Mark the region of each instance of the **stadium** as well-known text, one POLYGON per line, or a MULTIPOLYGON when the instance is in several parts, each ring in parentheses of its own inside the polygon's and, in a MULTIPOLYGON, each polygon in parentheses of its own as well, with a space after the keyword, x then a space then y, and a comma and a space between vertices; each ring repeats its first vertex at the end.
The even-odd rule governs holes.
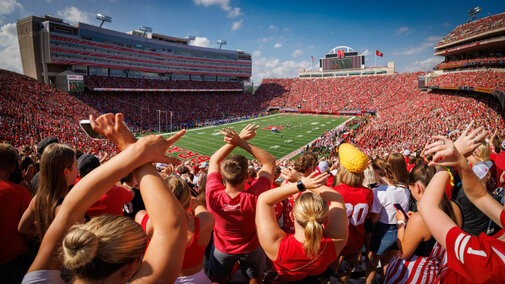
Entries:
MULTIPOLYGON (((265 77, 257 88, 250 87, 254 58, 246 51, 190 45, 194 37, 182 38, 154 33, 148 26, 125 33, 102 27, 108 17, 99 14, 102 24, 98 26, 82 23, 71 25, 55 16, 29 16, 16 22, 23 74, 0 69, 0 142, 15 148, 20 161, 16 166, 18 173, 0 177, 26 186, 34 195, 37 191, 28 172, 43 167, 40 142, 50 137, 74 149, 80 155, 92 155, 98 158, 103 168, 126 156, 127 148, 116 139, 91 139, 81 127, 79 121, 112 113, 123 113, 125 124, 139 142, 148 140, 151 134, 161 135, 166 139, 184 129, 186 133, 164 151, 172 160, 157 161, 156 168, 166 180, 170 175, 184 178, 195 198, 201 195, 198 179, 206 169, 219 164, 215 159, 226 144, 233 145, 226 153, 241 154, 249 160, 246 186, 256 190, 264 177, 266 165, 272 164, 277 175, 273 187, 289 188, 290 180, 284 170, 294 167, 303 183, 312 182, 310 172, 331 177, 324 184, 337 190, 350 224, 370 216, 380 198, 375 194, 363 212, 354 209, 339 188, 345 180, 336 170, 355 173, 345 165, 359 163, 359 154, 349 163, 342 146, 350 145, 368 161, 361 171, 384 171, 383 180, 389 179, 384 168, 376 167, 376 161, 399 155, 404 158, 403 167, 410 170, 420 165, 441 165, 452 152, 437 156, 434 149, 455 143, 455 147, 474 142, 472 151, 462 153, 475 170, 485 166, 488 192, 503 197, 504 176, 505 149, 505 12, 472 20, 456 27, 435 44, 433 55, 444 59, 430 71, 397 73, 394 61, 384 66, 367 66, 368 56, 346 45, 338 45, 316 60, 316 70, 300 70, 295 78, 265 77), (296 169, 309 153, 316 154, 308 172, 296 169), (241 135, 251 122, 257 125, 250 143, 241 135), (441 145, 431 146, 434 136, 444 136, 441 145), (480 132, 487 131, 485 137, 466 128, 474 125, 480 132), (274 161, 269 160, 255 148, 262 148, 274 161), (228 132, 232 127, 239 135, 228 132), (470 132, 473 136, 462 142, 470 132)), ((364 283, 374 277, 379 255, 383 268, 375 280, 387 283, 434 283, 438 276, 444 281, 484 281, 467 269, 457 250, 460 240, 454 246, 456 254, 443 269, 453 273, 441 274, 442 264, 430 258, 439 267, 436 273, 402 282, 405 272, 387 271, 381 253, 362 244, 351 254, 340 254, 345 260, 331 261, 316 275, 304 266, 305 274, 287 272, 274 265, 284 280, 278 283, 297 281, 333 281, 337 278, 348 283, 364 283)), ((451 174, 450 189, 445 188, 448 199, 457 200, 463 192, 468 196, 459 206, 462 216, 471 218, 479 206, 468 209, 475 192, 467 192, 468 178, 466 168, 447 159, 451 174)), ((292 194, 276 203, 282 205, 275 220, 283 231, 296 235, 294 221, 288 219, 298 196, 292 194)), ((425 218, 425 210, 409 207, 415 196, 407 189, 416 182, 408 171, 403 182, 397 175, 384 184, 407 190, 409 198, 402 207, 425 218)), ((493 222, 503 228, 500 214, 481 209, 478 221, 484 235, 493 222)), ((483 271, 498 271, 505 266, 503 239, 491 248, 500 264, 478 267, 483 271)), ((19 255, 32 251, 25 245, 16 222, 14 230, 1 234, 0 242, 14 235, 18 238, 19 255)), ((191 276, 202 269, 211 280, 218 280, 200 261, 194 274, 178 270, 166 278, 191 276)), ((2 269, 14 265, 27 268, 17 257, 0 253, 2 269)), ((144 201, 154 227, 160 226, 154 199, 144 201)), ((252 277, 235 266, 231 280, 234 284, 252 277)), ((226 218, 216 217, 216 225, 236 233, 226 218)), ((333 244, 346 252, 350 242, 334 237, 333 244)), ((112 181, 109 186, 142 165, 131 166, 125 161, 125 173, 112 181)), ((390 225, 399 232, 406 220, 392 217, 390 225)), ((217 216, 204 190, 203 201, 210 210, 198 209, 217 216)), ((439 239, 428 220, 423 222, 432 240, 439 239)), ((252 224, 254 237, 249 242, 257 242, 263 227, 252 224)), ((214 240, 216 251, 234 242, 214 240)), ((402 259, 395 256, 390 265, 401 271, 402 259)), ((120 204, 120 216, 123 212, 135 196, 120 204)), ((213 239, 226 237, 225 233, 216 227, 213 239)), ((73 203, 71 199, 57 205, 65 209, 73 203)), ((26 203, 18 219, 26 221, 26 207, 26 203)), ((264 240, 260 235, 259 243, 271 257, 264 240)), ((85 191, 87 186, 80 182, 71 185, 85 191)), ((140 182, 137 195, 148 193, 140 182)), ((369 237, 375 237, 375 228, 365 230, 369 237)), ((230 250, 222 254, 233 255, 239 250, 230 250)), ((207 184, 216 182, 209 173, 207 184)), ((226 187, 233 183, 222 176, 226 187)), ((141 218, 148 236, 147 221, 141 218)), ((476 233, 469 242, 478 242, 476 233)), ((167 200, 160 190, 160 201, 167 200)), ((465 247, 470 239, 463 235, 465 247)), ((334 228, 320 223, 322 229, 334 228)), ((48 182, 42 176, 38 182, 48 182)), ((1 197, 3 205, 9 199, 1 197)), ((429 192, 425 183, 422 191, 429 192)), ((497 282, 505 282, 502 275, 497 282)), ((437 215, 428 215, 435 221, 437 215)))

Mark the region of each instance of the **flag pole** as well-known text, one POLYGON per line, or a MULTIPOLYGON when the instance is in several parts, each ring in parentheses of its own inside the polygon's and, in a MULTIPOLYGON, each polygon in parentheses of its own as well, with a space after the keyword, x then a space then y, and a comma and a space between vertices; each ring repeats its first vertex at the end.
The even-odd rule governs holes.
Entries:
POLYGON ((374 59, 375 59, 374 67, 376 67, 377 57, 377 49, 376 51, 374 59))

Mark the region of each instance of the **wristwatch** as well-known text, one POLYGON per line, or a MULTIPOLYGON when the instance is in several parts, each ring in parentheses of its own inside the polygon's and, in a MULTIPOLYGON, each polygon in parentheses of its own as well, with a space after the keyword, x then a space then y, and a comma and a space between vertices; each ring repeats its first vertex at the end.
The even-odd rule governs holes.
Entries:
POLYGON ((306 189, 303 183, 301 182, 303 181, 298 181, 297 183, 297 187, 300 192, 304 192, 306 189))

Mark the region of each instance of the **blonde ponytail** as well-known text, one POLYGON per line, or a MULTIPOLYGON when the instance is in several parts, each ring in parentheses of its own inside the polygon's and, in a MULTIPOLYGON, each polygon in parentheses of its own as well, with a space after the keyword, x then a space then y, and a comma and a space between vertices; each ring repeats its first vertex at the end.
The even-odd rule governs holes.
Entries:
POLYGON ((82 226, 79 226, 69 232, 66 236, 63 241, 63 245, 64 263, 65 267, 71 270, 85 265, 93 260, 96 255, 99 241, 96 235, 82 226))
POLYGON ((327 218, 329 209, 325 200, 320 196, 311 192, 306 192, 299 197, 295 202, 293 208, 293 214, 295 221, 303 227, 306 239, 303 244, 305 254, 310 258, 315 257, 319 252, 323 235, 323 225, 322 225, 327 218))

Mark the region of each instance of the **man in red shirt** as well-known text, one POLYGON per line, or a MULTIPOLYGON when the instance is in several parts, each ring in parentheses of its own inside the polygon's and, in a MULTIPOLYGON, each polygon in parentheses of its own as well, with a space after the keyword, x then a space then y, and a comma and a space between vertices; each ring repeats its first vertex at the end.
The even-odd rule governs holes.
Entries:
POLYGON ((209 166, 206 190, 207 209, 215 216, 214 241, 215 248, 209 259, 209 268, 213 282, 228 282, 235 262, 239 262, 242 270, 249 279, 249 283, 260 283, 265 263, 265 254, 260 246, 256 232, 255 220, 256 202, 259 194, 271 188, 273 176, 276 168, 275 159, 271 154, 245 141, 254 137, 258 126, 253 124, 248 124, 238 136, 231 128, 222 130, 226 144, 213 154, 209 162, 209 166), (263 165, 258 173, 258 177, 245 192, 244 187, 247 180, 248 161, 243 155, 234 155, 227 157, 236 146, 248 151, 263 165), (221 184, 223 179, 226 185, 221 184))
POLYGON ((8 181, 9 176, 14 169, 15 165, 18 161, 17 152, 12 146, 3 142, 0 146, 0 225, 0 283, 20 283, 23 277, 33 260, 33 256, 28 252, 28 248, 22 235, 18 231, 18 224, 32 197, 27 188, 8 181))

